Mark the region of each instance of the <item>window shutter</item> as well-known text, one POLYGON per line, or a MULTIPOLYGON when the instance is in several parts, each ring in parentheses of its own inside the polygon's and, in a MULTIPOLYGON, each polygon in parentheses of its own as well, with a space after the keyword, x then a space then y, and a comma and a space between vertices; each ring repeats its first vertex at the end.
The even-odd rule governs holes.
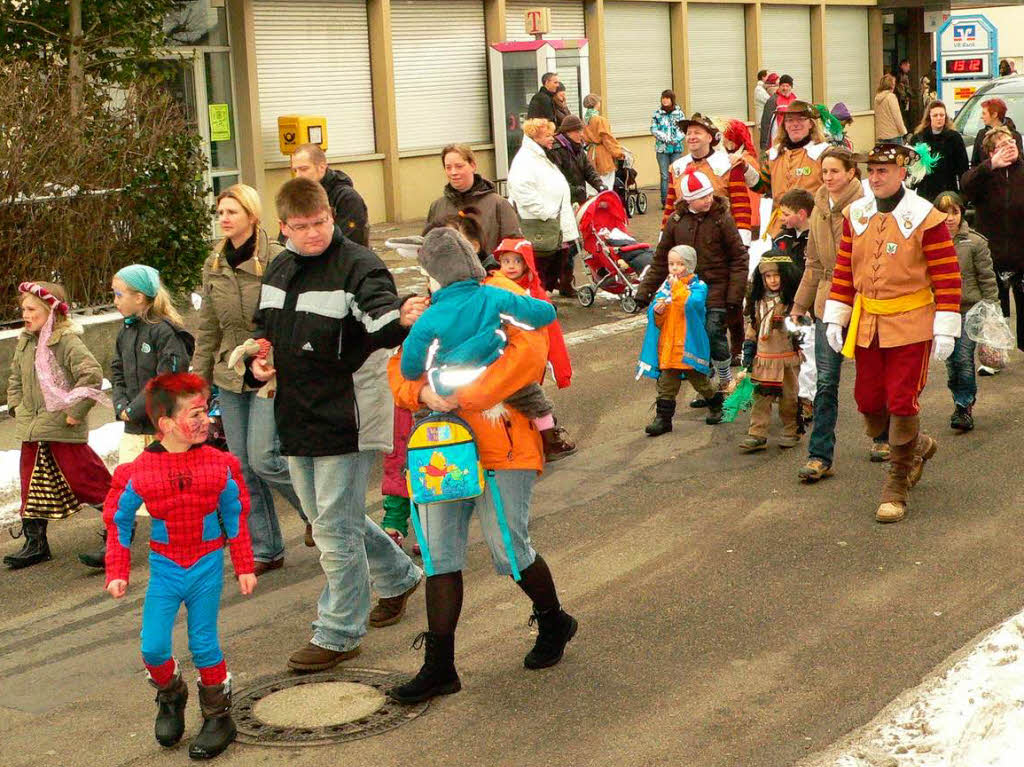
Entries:
POLYGON ((809 7, 805 6, 767 6, 762 6, 762 45, 763 67, 780 75, 788 74, 794 78, 794 91, 798 99, 811 102, 813 98, 812 85, 810 17, 809 7))
POLYGON ((649 130, 652 113, 659 107, 661 91, 672 87, 672 54, 668 3, 617 2, 609 1, 604 7, 606 63, 609 105, 606 113, 616 134, 643 132, 649 130))
POLYGON ((827 6, 826 11, 825 48, 827 59, 827 100, 829 108, 839 101, 843 101, 852 112, 872 109, 872 85, 869 80, 868 12, 866 8, 827 6))
POLYGON ((470 143, 489 142, 491 138, 486 37, 482 0, 392 0, 391 7, 396 109, 398 118, 398 142, 400 150, 439 148, 451 142, 470 143))
POLYGON ((694 112, 721 117, 747 119, 747 89, 745 23, 743 6, 730 4, 690 4, 688 8, 688 66, 690 82, 690 102, 684 106, 688 114, 694 112))
POLYGON ((372 153, 375 149, 367 14, 364 0, 252 0, 262 142, 265 162, 288 159, 279 151, 277 117, 289 114, 321 115, 327 118, 328 154, 332 157, 372 153))

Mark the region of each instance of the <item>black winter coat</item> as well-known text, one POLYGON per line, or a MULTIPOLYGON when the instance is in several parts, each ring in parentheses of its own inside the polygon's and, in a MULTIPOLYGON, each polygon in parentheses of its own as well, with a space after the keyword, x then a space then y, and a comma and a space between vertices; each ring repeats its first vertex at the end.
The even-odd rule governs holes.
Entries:
MULTIPOLYGON (((392 442, 391 403, 383 363, 378 370, 363 367, 374 350, 397 347, 409 332, 399 322, 401 303, 390 271, 374 252, 344 237, 337 226, 331 244, 318 256, 302 256, 287 248, 268 265, 261 288, 260 301, 254 317, 254 338, 266 337, 273 346, 278 387, 275 398, 275 416, 284 455, 326 456, 387 447, 392 442)), ((261 385, 248 371, 247 383, 261 385)))
POLYGON ((369 245, 368 209, 363 199, 355 189, 351 178, 344 172, 328 168, 321 182, 327 194, 334 216, 336 225, 340 227, 346 237, 365 247, 369 245))
POLYGON ((652 264, 638 290, 637 299, 641 305, 647 305, 668 274, 667 257, 668 251, 677 245, 689 245, 695 248, 697 255, 696 275, 708 285, 707 309, 720 309, 742 305, 747 283, 749 254, 726 203, 716 197, 709 212, 700 214, 692 213, 685 202, 681 202, 665 224, 652 264))
POLYGON ((589 159, 582 145, 574 142, 563 134, 559 134, 556 138, 552 149, 546 152, 549 158, 560 170, 568 183, 572 202, 581 205, 587 198, 586 183, 598 191, 603 191, 605 187, 589 159))
POLYGON ((988 239, 994 265, 997 272, 1010 271, 1024 272, 1024 177, 1024 159, 1019 157, 1013 164, 1005 168, 992 170, 991 160, 986 160, 966 173, 962 178, 964 195, 974 203, 976 210, 975 229, 988 239))
POLYGON ((527 119, 540 118, 544 118, 553 122, 558 126, 553 100, 553 94, 542 86, 539 90, 532 98, 528 106, 527 119))
POLYGON ((957 131, 947 127, 940 134, 934 134, 929 127, 922 133, 915 134, 912 138, 911 145, 922 141, 928 144, 933 153, 937 153, 941 156, 933 171, 924 177, 915 187, 916 194, 933 203, 937 196, 945 191, 960 192, 960 179, 967 170, 969 165, 963 138, 957 131))
POLYGON ((129 419, 125 424, 125 432, 129 434, 154 434, 155 430, 146 413, 145 400, 145 387, 149 380, 159 374, 188 371, 191 357, 195 347, 194 339, 188 332, 166 320, 153 323, 134 317, 127 318, 117 336, 114 357, 111 364, 112 401, 116 418, 121 419, 122 413, 127 413, 129 419))

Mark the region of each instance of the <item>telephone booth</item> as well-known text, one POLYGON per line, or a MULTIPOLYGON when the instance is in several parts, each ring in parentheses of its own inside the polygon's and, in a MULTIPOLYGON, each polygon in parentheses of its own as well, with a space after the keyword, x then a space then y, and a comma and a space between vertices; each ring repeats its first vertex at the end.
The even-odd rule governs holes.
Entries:
POLYGON ((529 102, 541 86, 541 78, 545 72, 556 72, 566 89, 568 107, 572 113, 583 116, 582 100, 589 92, 588 40, 584 39, 569 40, 540 40, 489 44, 489 63, 491 104, 497 180, 503 183, 507 178, 509 165, 522 143, 522 125, 526 118, 529 102))

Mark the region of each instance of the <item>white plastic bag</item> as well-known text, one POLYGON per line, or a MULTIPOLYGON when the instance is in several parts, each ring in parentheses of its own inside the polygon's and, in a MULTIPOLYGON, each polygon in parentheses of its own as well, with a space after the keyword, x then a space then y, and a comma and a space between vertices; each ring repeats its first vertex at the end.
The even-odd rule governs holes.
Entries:
POLYGON ((965 315, 963 332, 972 340, 992 349, 1009 350, 1015 347, 1014 336, 1002 314, 1001 307, 996 303, 985 301, 981 301, 971 308, 965 315))

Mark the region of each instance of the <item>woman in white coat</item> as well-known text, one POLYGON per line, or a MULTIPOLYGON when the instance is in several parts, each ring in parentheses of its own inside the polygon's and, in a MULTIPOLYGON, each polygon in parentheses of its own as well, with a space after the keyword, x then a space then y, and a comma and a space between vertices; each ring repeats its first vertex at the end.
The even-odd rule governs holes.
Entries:
POLYGON ((569 256, 561 244, 574 242, 579 236, 568 183, 560 170, 548 157, 545 150, 550 149, 555 139, 555 126, 551 121, 541 118, 533 118, 523 124, 524 137, 522 145, 510 165, 507 185, 509 199, 515 207, 520 220, 523 233, 533 244, 541 279, 545 289, 551 292, 558 284, 563 260, 569 256))

